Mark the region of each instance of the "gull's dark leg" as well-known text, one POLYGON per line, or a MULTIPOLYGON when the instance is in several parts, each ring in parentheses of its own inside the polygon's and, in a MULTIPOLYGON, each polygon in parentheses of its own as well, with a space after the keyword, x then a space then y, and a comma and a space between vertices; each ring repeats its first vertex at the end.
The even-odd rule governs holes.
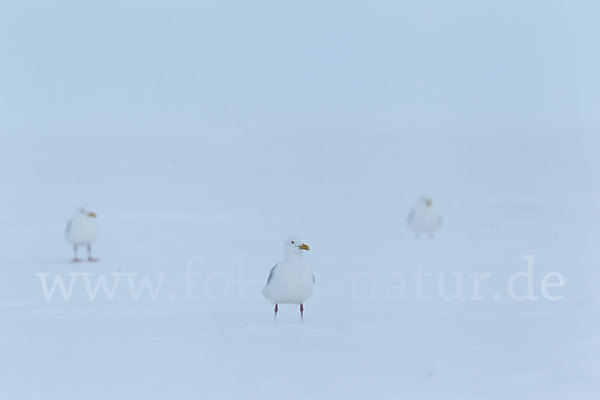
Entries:
POLYGON ((274 310, 274 319, 276 320, 278 309, 278 304, 276 304, 274 310))
POLYGON ((73 257, 72 262, 79 262, 80 260, 78 258, 78 254, 77 256, 78 251, 78 247, 77 245, 73 245, 74 255, 74 259, 73 257))
POLYGON ((88 259, 88 261, 93 262, 98 260, 93 258, 92 259, 91 246, 91 245, 87 245, 88 259))
POLYGON ((303 322, 303 315, 304 309, 303 304, 300 304, 301 322, 302 320, 303 322))

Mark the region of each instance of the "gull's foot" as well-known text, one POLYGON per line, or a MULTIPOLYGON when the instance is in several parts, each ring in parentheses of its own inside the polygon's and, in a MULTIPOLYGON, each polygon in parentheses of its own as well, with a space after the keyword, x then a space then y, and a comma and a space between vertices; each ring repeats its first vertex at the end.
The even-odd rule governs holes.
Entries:
POLYGON ((77 258, 74 258, 70 261, 73 263, 77 263, 81 262, 81 259, 77 258))
POLYGON ((87 261, 90 262, 98 262, 99 260, 100 259, 89 257, 88 257, 87 261))

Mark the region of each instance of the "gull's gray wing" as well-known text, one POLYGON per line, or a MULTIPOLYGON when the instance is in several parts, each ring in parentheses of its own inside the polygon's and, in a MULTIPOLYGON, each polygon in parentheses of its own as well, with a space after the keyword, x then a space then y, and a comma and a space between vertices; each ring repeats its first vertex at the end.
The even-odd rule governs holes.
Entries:
POLYGON ((69 220, 66 227, 65 232, 65 234, 68 234, 70 232, 71 228, 71 224, 72 220, 69 220))
POLYGON ((313 283, 314 285, 316 281, 315 278, 314 273, 312 277, 313 279, 313 283))
POLYGON ((266 284, 268 285, 272 278, 275 270, 278 265, 277 263, 271 270, 267 280, 267 283, 266 284))

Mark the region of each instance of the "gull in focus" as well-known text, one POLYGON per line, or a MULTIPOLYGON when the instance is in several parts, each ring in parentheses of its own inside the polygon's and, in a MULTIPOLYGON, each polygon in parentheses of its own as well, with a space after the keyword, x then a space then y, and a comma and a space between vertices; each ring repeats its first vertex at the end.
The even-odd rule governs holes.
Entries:
POLYGON ((284 258, 271 269, 267 282, 263 290, 263 295, 275 305, 274 311, 276 320, 279 304, 294 304, 299 305, 301 320, 303 320, 304 302, 313 293, 315 285, 315 278, 312 272, 305 264, 303 258, 304 252, 309 250, 309 246, 296 237, 291 237, 284 242, 284 258))
POLYGON ((410 212, 407 219, 407 223, 414 232, 417 239, 421 233, 427 233, 431 239, 435 230, 439 228, 442 222, 442 218, 436 211, 431 198, 423 196, 418 203, 410 212))
POLYGON ((83 208, 79 208, 75 212, 72 218, 68 221, 65 232, 65 239, 73 245, 74 255, 72 262, 79 262, 78 253, 78 246, 87 246, 88 261, 97 261, 97 259, 92 258, 91 249, 91 244, 97 239, 98 229, 96 215, 94 212, 88 211, 83 208))

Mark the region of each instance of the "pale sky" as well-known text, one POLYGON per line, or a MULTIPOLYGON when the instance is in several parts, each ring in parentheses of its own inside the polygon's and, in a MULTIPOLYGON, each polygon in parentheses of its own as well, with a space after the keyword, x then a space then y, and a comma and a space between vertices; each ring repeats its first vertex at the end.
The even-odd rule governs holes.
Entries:
POLYGON ((337 132, 350 130, 451 132, 472 129, 482 131, 506 130, 541 131, 548 129, 595 131, 600 125, 598 114, 600 103, 600 4, 596 1, 391 1, 148 1, 52 1, 2 2, 0 9, 0 130, 11 133, 120 132, 153 134, 165 131, 228 133, 254 133, 300 129, 337 132))

